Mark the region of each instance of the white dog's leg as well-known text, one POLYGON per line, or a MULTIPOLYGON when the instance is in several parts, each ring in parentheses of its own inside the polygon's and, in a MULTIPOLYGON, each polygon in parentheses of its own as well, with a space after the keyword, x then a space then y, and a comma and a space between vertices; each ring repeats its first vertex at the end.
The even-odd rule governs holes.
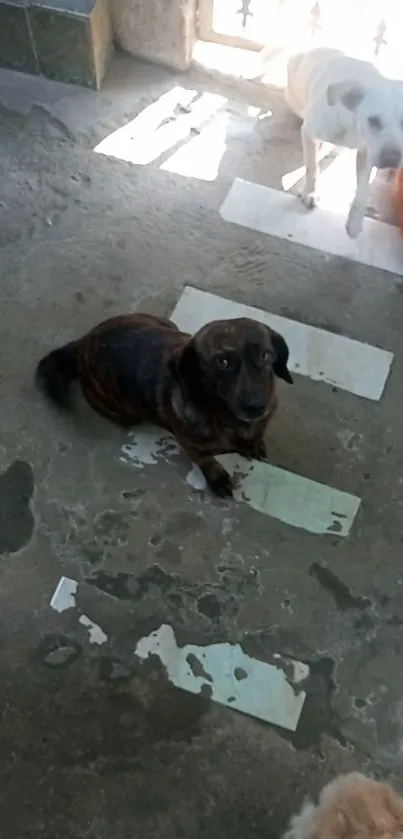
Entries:
POLYGON ((316 193, 317 165, 317 149, 316 142, 309 134, 303 125, 301 129, 301 137, 304 163, 306 168, 304 189, 301 196, 302 203, 309 209, 313 209, 316 205, 316 193))
POLYGON ((365 149, 358 149, 356 156, 356 164, 357 186, 355 195, 352 203, 350 209, 346 224, 346 230, 350 238, 356 238, 362 230, 367 201, 369 181, 372 165, 369 164, 367 152, 365 149))

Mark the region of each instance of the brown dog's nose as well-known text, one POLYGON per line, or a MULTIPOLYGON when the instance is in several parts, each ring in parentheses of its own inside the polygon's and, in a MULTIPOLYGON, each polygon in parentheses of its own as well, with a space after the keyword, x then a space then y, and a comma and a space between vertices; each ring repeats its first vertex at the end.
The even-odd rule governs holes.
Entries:
POLYGON ((388 168, 397 169, 401 162, 401 152, 398 148, 392 147, 385 147, 381 152, 380 157, 380 161, 379 168, 388 168))
POLYGON ((252 400, 248 400, 240 404, 240 411, 243 416, 248 419, 253 420, 263 416, 267 411, 267 406, 266 402, 252 400))

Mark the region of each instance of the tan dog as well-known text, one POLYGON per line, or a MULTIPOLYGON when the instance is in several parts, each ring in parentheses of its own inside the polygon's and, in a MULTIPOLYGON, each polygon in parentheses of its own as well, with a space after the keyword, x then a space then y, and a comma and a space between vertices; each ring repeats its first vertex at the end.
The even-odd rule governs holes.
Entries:
POLYGON ((395 193, 394 191, 395 202, 396 216, 399 228, 403 237, 403 169, 398 169, 396 173, 395 180, 395 193))
POLYGON ((317 806, 307 800, 300 813, 292 818, 288 830, 282 839, 400 839, 403 835, 403 800, 390 785, 374 781, 357 772, 339 776, 322 790, 317 806))

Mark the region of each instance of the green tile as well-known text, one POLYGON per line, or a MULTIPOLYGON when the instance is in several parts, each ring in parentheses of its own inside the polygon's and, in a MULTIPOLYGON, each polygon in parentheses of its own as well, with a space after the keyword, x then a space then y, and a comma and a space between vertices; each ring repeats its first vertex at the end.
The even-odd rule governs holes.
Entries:
POLYGON ((6 2, 0 0, 0 66, 28 73, 35 74, 39 72, 32 35, 30 29, 27 7, 25 3, 6 2))
POLYGON ((80 16, 89 17, 92 13, 96 5, 96 0, 31 0, 30 6, 38 8, 45 9, 52 11, 58 11, 62 13, 71 13, 80 16))
POLYGON ((48 78, 98 89, 109 63, 112 51, 112 31, 107 0, 33 0, 30 6, 29 15, 37 52, 40 70, 48 78))
POLYGON ((91 42, 90 23, 88 16, 65 13, 37 7, 31 7, 29 13, 41 73, 50 79, 78 84, 83 86, 97 88, 97 83, 91 42))

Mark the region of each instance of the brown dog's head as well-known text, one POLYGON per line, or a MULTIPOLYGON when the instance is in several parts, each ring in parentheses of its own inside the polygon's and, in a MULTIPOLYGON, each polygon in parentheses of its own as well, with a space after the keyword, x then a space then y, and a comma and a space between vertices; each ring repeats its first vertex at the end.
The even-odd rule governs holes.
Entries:
POLYGON ((188 398, 207 408, 225 409, 240 421, 253 422, 263 418, 271 413, 275 402, 275 375, 291 384, 293 380, 287 366, 289 352, 287 344, 280 334, 252 319, 241 318, 230 320, 215 321, 206 325, 189 340, 175 365, 175 375, 188 398))

